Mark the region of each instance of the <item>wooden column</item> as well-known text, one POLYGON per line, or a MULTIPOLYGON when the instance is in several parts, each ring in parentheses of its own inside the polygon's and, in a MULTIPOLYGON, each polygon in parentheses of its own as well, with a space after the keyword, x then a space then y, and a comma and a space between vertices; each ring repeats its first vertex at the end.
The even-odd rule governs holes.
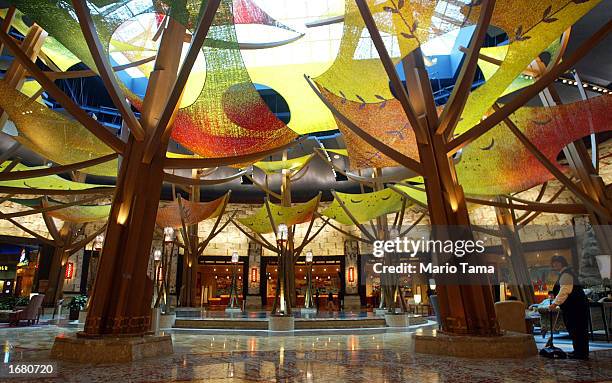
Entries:
MULTIPOLYGON (((291 227, 289 231, 287 250, 284 255, 284 271, 286 280, 288 301, 293 309, 297 306, 297 292, 295 286, 295 255, 294 257, 295 241, 293 227, 291 227)), ((292 202, 291 193, 291 171, 288 169, 283 169, 281 175, 281 205, 285 207, 291 207, 292 202)), ((283 161, 288 161, 288 154, 287 150, 284 150, 282 156, 283 161)))
MULTIPOLYGON (((534 290, 529 273, 517 227, 514 212, 507 208, 503 207, 495 207, 496 215, 500 231, 502 235, 501 241, 505 255, 510 261, 512 282, 520 300, 525 303, 527 307, 535 303, 535 299, 534 290)), ((496 201, 506 204, 512 203, 508 198, 499 196, 496 201)))
MULTIPOLYGON (((149 332, 153 283, 147 276, 147 267, 149 260, 156 216, 163 180, 165 156, 169 137, 166 133, 155 145, 153 157, 149 163, 143 162, 147 141, 138 141, 130 134, 117 181, 116 192, 109 218, 105 242, 84 331, 79 335, 92 337, 104 335, 140 335, 149 332)), ((171 18, 164 32, 154 69, 150 77, 141 113, 141 124, 147 135, 154 131, 175 84, 186 28, 171 18)))
POLYGON ((74 224, 69 223, 65 223, 59 231, 59 242, 55 241, 57 245, 54 248, 53 256, 50 267, 49 275, 48 288, 46 292, 45 292, 44 305, 54 307, 58 300, 62 298, 63 294, 63 288, 65 276, 65 268, 68 257, 67 248, 69 245, 74 232, 74 224))
MULTIPOLYGON (((447 138, 445 132, 440 132, 438 116, 429 80, 420 49, 416 49, 403 62, 406 78, 406 86, 410 101, 422 129, 419 134, 418 127, 413 127, 417 132, 417 144, 425 180, 430 220, 432 227, 432 236, 440 240, 473 240, 465 198, 462 187, 458 183, 453 161, 447 151, 447 138)), ((448 275, 437 278, 437 288, 442 330, 452 334, 497 335, 499 331, 494 310, 492 288, 487 278, 463 274, 461 282, 454 276, 448 275)), ((458 264, 458 259, 451 254, 433 254, 433 262, 439 264, 458 264)), ((475 265, 483 264, 480 256, 474 253, 466 256, 462 261, 475 265)))
MULTIPOLYGON (((21 43, 20 48, 31 61, 35 62, 37 58, 44 41, 48 34, 40 27, 38 25, 34 24, 28 31, 24 39, 21 43)), ((10 86, 20 91, 25 79, 27 72, 26 68, 15 58, 4 75, 4 81, 10 86)), ((9 117, 1 108, 0 111, 0 130, 7 121, 9 117)))

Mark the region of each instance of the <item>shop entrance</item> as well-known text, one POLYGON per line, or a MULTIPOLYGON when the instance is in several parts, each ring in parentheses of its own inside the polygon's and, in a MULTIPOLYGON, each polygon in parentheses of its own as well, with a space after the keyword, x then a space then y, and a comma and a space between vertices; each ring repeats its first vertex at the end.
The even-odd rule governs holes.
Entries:
POLYGON ((230 290, 233 272, 233 268, 236 267, 237 275, 238 298, 241 303, 245 294, 244 290, 245 286, 244 281, 246 277, 244 262, 239 262, 235 265, 227 261, 206 261, 202 264, 198 264, 195 288, 196 306, 208 307, 211 310, 223 310, 227 307, 230 296, 230 290))
MULTIPOLYGON (((344 294, 344 265, 343 257, 326 257, 326 259, 320 259, 314 258, 312 274, 313 282, 313 292, 316 304, 319 310, 323 311, 328 310, 328 300, 329 294, 332 294, 335 310, 339 309, 341 300, 344 294)), ((277 280, 278 269, 276 260, 267 260, 265 268, 265 283, 262 283, 262 288, 265 299, 265 304, 268 309, 273 305, 277 280)), ((306 278, 308 267, 304 261, 299 261, 295 266, 295 284, 297 295, 297 307, 303 307, 306 290, 306 278)))

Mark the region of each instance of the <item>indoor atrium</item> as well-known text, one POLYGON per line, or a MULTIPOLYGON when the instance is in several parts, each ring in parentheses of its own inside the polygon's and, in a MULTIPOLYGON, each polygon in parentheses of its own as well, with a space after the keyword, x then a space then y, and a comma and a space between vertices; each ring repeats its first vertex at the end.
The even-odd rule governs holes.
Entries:
POLYGON ((495 383, 612 382, 612 1, 605 0, 1 0, 0 9, 0 382, 344 382, 495 383))

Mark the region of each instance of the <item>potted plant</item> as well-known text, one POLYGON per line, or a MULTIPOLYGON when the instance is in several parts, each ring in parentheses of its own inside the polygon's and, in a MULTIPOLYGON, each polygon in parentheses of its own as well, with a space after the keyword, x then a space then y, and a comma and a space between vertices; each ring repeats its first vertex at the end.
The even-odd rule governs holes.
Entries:
POLYGON ((78 320, 80 311, 85 307, 86 307, 87 301, 87 296, 85 295, 79 295, 74 297, 73 297, 69 305, 70 314, 69 315, 69 320, 78 320))

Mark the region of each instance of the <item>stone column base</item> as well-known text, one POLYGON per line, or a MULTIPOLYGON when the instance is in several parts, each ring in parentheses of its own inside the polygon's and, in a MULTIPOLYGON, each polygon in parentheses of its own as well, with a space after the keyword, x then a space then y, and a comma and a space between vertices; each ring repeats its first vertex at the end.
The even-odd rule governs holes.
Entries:
POLYGON ((416 315, 407 313, 402 313, 400 314, 384 314, 385 322, 388 327, 406 327, 424 324, 427 323, 427 319, 421 316, 416 315))
POLYGON ((525 358, 536 356, 538 352, 533 335, 513 332, 507 332, 500 336, 488 337, 453 335, 448 335, 437 331, 432 333, 418 332, 414 335, 414 342, 415 352, 419 353, 450 356, 472 358, 525 358))
POLYGON ((51 358, 65 361, 90 364, 121 363, 126 363, 145 358, 169 355, 173 353, 173 347, 171 335, 147 335, 140 337, 134 337, 114 338, 106 337, 94 339, 90 338, 68 337, 56 337, 51 352, 51 358))
POLYGON ((247 295, 246 298, 246 302, 245 307, 248 311, 248 309, 257 310, 261 310, 262 308, 261 297, 259 296, 247 295))
POLYGON ((268 331, 293 331, 295 327, 294 324, 294 317, 290 316, 270 316, 268 323, 268 331))
POLYGON ((347 311, 360 311, 361 309, 361 300, 359 295, 345 295, 344 298, 344 310, 347 311))

